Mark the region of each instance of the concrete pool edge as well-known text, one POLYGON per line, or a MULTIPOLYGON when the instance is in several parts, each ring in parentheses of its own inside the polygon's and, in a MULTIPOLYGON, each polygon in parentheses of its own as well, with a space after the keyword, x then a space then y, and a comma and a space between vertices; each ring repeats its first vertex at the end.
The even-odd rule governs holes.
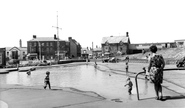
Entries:
POLYGON ((1 101, 7 102, 10 107, 15 104, 18 105, 13 108, 25 108, 27 104, 30 105, 30 103, 35 107, 34 105, 39 105, 44 106, 49 108, 51 108, 46 105, 50 104, 54 105, 51 107, 55 107, 57 108, 61 107, 80 108, 83 106, 86 107, 91 107, 108 108, 112 108, 116 107, 117 108, 126 107, 128 108, 139 107, 141 108, 141 106, 143 107, 160 108, 173 106, 174 107, 183 108, 184 102, 183 104, 184 99, 170 99, 166 101, 158 101, 152 98, 144 99, 140 101, 136 101, 122 102, 111 101, 104 99, 86 95, 81 94, 81 93, 66 91, 63 89, 55 89, 53 86, 53 90, 48 90, 50 89, 45 90, 37 87, 41 87, 39 86, 34 86, 28 87, 29 89, 21 89, 21 87, 24 87, 25 88, 25 86, 15 85, 3 85, 4 87, 4 91, 1 91, 3 97, 0 98, 1 101), (41 99, 45 100, 44 99, 48 101, 48 103, 43 102, 39 103, 41 102, 33 103, 41 99), (4 94, 2 93, 8 94, 6 93, 10 93, 10 95, 7 95, 4 100, 4 94), (29 95, 23 95, 26 91, 29 95), (12 93, 15 96, 12 100, 12 93), (24 99, 19 100, 21 96, 24 99), (46 96, 45 94, 50 94, 46 96), (20 90, 18 89, 15 88, 20 88, 20 90), (79 100, 78 101, 78 102, 75 101, 79 100), (18 102, 22 101, 21 102, 21 103, 18 102), (10 89, 13 88, 15 89, 10 89))

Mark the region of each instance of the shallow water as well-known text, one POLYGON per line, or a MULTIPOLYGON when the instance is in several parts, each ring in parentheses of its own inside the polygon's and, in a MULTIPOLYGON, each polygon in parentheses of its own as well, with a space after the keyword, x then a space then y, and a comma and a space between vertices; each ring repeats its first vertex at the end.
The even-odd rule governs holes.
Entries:
MULTIPOLYGON (((123 75, 114 74, 109 72, 104 72, 97 70, 94 66, 88 65, 82 65, 78 66, 71 66, 47 67, 41 68, 34 71, 33 70, 30 76, 29 76, 24 72, 12 72, 8 74, 1 74, 0 77, 0 81, 1 83, 10 84, 19 84, 27 86, 43 86, 44 84, 44 79, 46 75, 45 73, 46 71, 50 71, 50 78, 51 88, 52 86, 65 87, 70 87, 78 89, 84 91, 91 91, 95 92, 104 97, 109 99, 134 100, 136 99, 136 96, 135 83, 134 79, 131 79, 133 83, 133 89, 132 91, 133 95, 129 96, 127 91, 127 87, 123 87, 126 82, 126 80, 127 76, 123 75)), ((148 86, 145 82, 144 80, 139 80, 139 88, 142 94, 147 94, 147 90, 148 86)))

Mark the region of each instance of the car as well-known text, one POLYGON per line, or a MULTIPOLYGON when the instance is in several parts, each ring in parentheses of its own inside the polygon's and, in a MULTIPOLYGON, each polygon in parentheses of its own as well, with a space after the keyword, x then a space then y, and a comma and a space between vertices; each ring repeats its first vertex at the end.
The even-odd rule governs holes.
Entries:
POLYGON ((116 63, 118 62, 118 59, 115 57, 113 57, 109 59, 109 62, 116 63))
POLYGON ((106 58, 102 58, 102 63, 107 62, 109 62, 109 57, 104 57, 106 58))
POLYGON ((185 57, 184 57, 179 60, 177 60, 176 65, 178 67, 185 67, 185 57))

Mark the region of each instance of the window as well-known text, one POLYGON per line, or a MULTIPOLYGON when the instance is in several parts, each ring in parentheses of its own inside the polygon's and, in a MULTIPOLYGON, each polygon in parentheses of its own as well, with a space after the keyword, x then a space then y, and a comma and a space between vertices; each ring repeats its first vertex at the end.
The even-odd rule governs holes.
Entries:
POLYGON ((44 42, 40 45, 44 46, 44 42))
POLYGON ((183 42, 178 42, 179 45, 183 45, 185 43, 183 42))
POLYGON ((35 52, 36 50, 36 48, 31 48, 31 52, 35 52))
POLYGON ((49 46, 49 43, 47 41, 46 46, 49 46))
POLYGON ((46 52, 49 52, 49 48, 45 49, 48 51, 46 52))
POLYGON ((34 46, 36 46, 36 42, 34 42, 34 46))
POLYGON ((30 48, 32 45, 31 41, 29 44, 30 48))
POLYGON ((122 47, 120 47, 120 51, 122 51, 122 47))
POLYGON ((50 46, 53 46, 53 43, 51 41, 50 46))
POLYGON ((42 52, 44 52, 44 48, 42 48, 42 52))
POLYGON ((53 48, 50 48, 50 52, 54 51, 53 50, 53 48))

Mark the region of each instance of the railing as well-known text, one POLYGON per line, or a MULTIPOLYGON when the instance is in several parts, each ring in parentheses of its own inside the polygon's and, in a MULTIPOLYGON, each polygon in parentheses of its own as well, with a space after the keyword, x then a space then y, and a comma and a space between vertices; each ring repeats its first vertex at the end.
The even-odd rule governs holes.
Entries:
POLYGON ((139 94, 138 85, 137 78, 139 74, 141 74, 146 73, 144 71, 142 72, 137 73, 137 76, 136 74, 135 78, 136 85, 137 97, 139 101, 139 94))

